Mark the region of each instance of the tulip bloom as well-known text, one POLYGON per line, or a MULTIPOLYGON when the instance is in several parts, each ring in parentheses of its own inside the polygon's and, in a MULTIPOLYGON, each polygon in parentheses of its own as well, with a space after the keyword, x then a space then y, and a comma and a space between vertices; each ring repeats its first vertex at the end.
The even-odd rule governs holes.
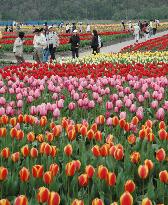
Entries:
POLYGON ((64 152, 69 158, 72 154, 73 150, 71 144, 68 144, 68 145, 64 147, 64 152))
POLYGON ((43 177, 43 173, 44 169, 42 165, 34 165, 32 168, 32 174, 34 178, 42 178, 43 177))
POLYGON ((59 166, 55 163, 53 164, 51 164, 49 168, 49 172, 50 170, 52 174, 52 176, 56 176, 59 171, 59 166))
POLYGON ((29 148, 28 145, 26 145, 21 148, 21 152, 24 157, 27 157, 28 156, 30 151, 29 152, 29 148))
POLYGON ((8 147, 7 147, 3 149, 2 148, 1 155, 0 153, 1 157, 3 157, 4 159, 8 159, 10 155, 10 151, 8 147))
POLYGON ((90 131, 89 129, 87 133, 87 137, 90 141, 91 140, 94 138, 94 132, 91 128, 90 131))
POLYGON ((92 205, 104 205, 104 203, 101 199, 97 198, 96 198, 92 201, 92 205))
POLYGON ((93 154, 95 157, 99 157, 101 155, 100 151, 100 147, 97 145, 96 145, 91 149, 93 154))
POLYGON ((138 168, 138 174, 140 178, 144 180, 145 179, 148 177, 149 171, 148 167, 145 165, 140 165, 138 168))
POLYGON ((98 141, 102 141, 102 133, 99 131, 97 131, 94 136, 95 140, 98 141))
POLYGON ((61 200, 60 199, 60 195, 56 192, 50 192, 50 195, 48 200, 47 205, 59 205, 61 200))
POLYGON ((14 202, 14 205, 28 205, 28 200, 26 196, 25 195, 21 195, 17 197, 14 202))
POLYGON ((101 179, 106 179, 108 176, 108 170, 105 166, 101 165, 98 167, 98 177, 101 179))
POLYGON ((88 185, 88 175, 86 174, 81 174, 78 178, 78 182, 81 187, 84 187, 88 185))
POLYGON ((27 182, 28 181, 30 177, 30 173, 28 169, 25 167, 23 167, 19 172, 20 180, 23 182, 27 182))
POLYGON ((11 204, 8 199, 1 199, 0 201, 0 205, 11 205, 11 204))
POLYGON ((120 198, 120 205, 133 205, 133 199, 132 195, 128 192, 127 191, 123 193, 120 198))
POLYGON ((51 184, 52 180, 53 180, 53 176, 51 171, 48 171, 44 173, 43 178, 43 182, 46 184, 51 184))
POLYGON ((5 138, 6 136, 7 131, 6 128, 0 128, 0 139, 1 137, 5 138))
POLYGON ((165 171, 161 171, 159 174, 159 178, 162 183, 168 184, 168 171, 164 170, 165 171))
POLYGON ((50 196, 50 192, 47 188, 43 187, 40 187, 37 194, 37 201, 40 203, 44 203, 48 202, 50 196))
POLYGON ((76 164, 74 162, 70 162, 66 164, 65 171, 67 176, 73 176, 75 174, 76 168, 76 164))
POLYGON ((149 168, 147 169, 152 170, 154 166, 153 162, 150 160, 146 159, 144 162, 144 164, 149 168))
POLYGON ((136 164, 137 163, 140 161, 140 153, 138 152, 133 152, 130 157, 131 162, 136 164))
POLYGON ((131 134, 133 135, 128 136, 127 140, 129 144, 133 145, 134 144, 136 143, 136 139, 135 135, 131 134))
POLYGON ((86 165, 85 172, 90 180, 91 177, 92 178, 95 172, 95 170, 93 166, 92 165, 88 165, 87 167, 86 165))
POLYGON ((20 157, 20 153, 18 152, 14 153, 11 155, 12 162, 13 160, 14 164, 15 162, 19 161, 20 157))
POLYGON ((28 142, 33 142, 35 139, 35 134, 33 132, 29 132, 27 135, 27 138, 28 142))
POLYGON ((130 193, 134 192, 135 188, 135 183, 131 180, 127 180, 124 186, 125 191, 128 191, 130 193))
POLYGON ((82 125, 80 129, 80 132, 83 137, 86 136, 87 132, 87 127, 84 125, 82 125))
POLYGON ((114 186, 116 183, 116 176, 114 172, 112 173, 113 172, 108 172, 108 174, 106 180, 107 184, 110 186, 114 186))
POLYGON ((33 147, 32 149, 31 147, 30 154, 31 158, 37 158, 38 156, 38 150, 37 149, 33 147))
POLYGON ((166 130, 162 129, 158 131, 158 133, 160 140, 166 140, 167 138, 167 134, 166 130))
POLYGON ((2 166, 0 168, 0 181, 2 181, 6 180, 6 179, 8 175, 8 169, 2 166))
POLYGON ((164 149, 162 148, 156 151, 156 157, 157 161, 161 162, 161 161, 165 160, 166 154, 164 149))
POLYGON ((141 205, 152 205, 152 201, 148 198, 144 198, 142 201, 141 205))
POLYGON ((84 202, 81 200, 76 199, 70 204, 73 205, 84 205, 84 202))

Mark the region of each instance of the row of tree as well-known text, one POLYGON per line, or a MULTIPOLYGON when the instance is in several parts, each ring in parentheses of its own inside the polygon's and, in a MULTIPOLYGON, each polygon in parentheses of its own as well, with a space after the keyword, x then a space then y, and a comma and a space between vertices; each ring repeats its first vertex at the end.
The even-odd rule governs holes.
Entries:
POLYGON ((49 20, 53 19, 66 20, 71 20, 94 19, 99 20, 101 19, 106 20, 111 20, 132 19, 149 19, 153 18, 164 19, 168 19, 168 0, 25 0, 27 1, 19 0, 1 0, 0 11, 0 20, 15 20, 19 21, 28 20, 49 20))

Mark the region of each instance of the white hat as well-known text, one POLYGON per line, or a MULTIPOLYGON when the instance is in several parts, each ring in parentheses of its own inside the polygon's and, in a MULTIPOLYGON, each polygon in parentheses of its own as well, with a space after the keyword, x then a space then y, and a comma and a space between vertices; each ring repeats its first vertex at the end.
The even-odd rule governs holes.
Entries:
POLYGON ((49 26, 48 29, 53 28, 53 26, 49 26))
POLYGON ((73 32, 73 33, 77 33, 79 31, 75 29, 73 32))

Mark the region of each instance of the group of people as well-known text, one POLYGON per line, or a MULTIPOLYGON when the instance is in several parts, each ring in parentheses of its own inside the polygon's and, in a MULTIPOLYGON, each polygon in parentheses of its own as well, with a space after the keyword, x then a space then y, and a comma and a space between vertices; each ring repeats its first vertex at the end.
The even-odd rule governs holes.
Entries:
MULTIPOLYGON (((44 28, 39 29, 35 29, 33 33, 35 34, 34 37, 33 42, 34 50, 34 54, 33 56, 35 61, 39 63, 44 61, 44 63, 48 61, 50 56, 50 60, 55 60, 55 55, 56 51, 59 46, 60 42, 58 35, 54 30, 53 26, 50 26, 44 25, 44 28)), ((18 39, 17 37, 14 43, 13 50, 14 54, 18 64, 22 63, 24 62, 23 51, 24 37, 25 33, 23 32, 19 32, 18 39)), ((80 37, 77 29, 73 29, 72 35, 69 40, 69 44, 71 44, 72 58, 77 58, 79 57, 80 37)), ((100 49, 103 45, 101 38, 96 30, 93 30, 92 36, 93 35, 91 43, 91 47, 93 51, 94 52, 91 53, 96 54, 100 52, 100 49)))
MULTIPOLYGON (((158 22, 160 21, 156 19, 154 20, 150 20, 149 22, 145 21, 144 22, 138 21, 138 23, 132 24, 131 20, 130 22, 129 20, 128 27, 128 31, 132 32, 134 34, 135 40, 136 42, 140 41, 138 40, 144 36, 147 41, 152 35, 155 35, 160 22, 158 22)), ((126 27, 124 21, 122 21, 123 30, 126 30, 126 27)))
MULTIPOLYGON (((76 23, 72 23, 71 25, 68 23, 67 22, 65 29, 66 33, 73 33, 73 31, 77 29, 76 23)), ((81 22, 79 22, 79 33, 82 33, 83 31, 83 23, 81 22)), ((86 33, 92 32, 91 31, 91 27, 89 23, 88 23, 86 27, 86 33)))

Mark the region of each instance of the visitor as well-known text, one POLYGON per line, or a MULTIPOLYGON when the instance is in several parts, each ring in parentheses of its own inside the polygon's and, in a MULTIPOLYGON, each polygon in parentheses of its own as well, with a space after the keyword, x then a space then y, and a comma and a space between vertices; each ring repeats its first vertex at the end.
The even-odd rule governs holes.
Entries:
POLYGON ((150 25, 148 24, 145 28, 144 35, 145 33, 145 40, 148 40, 150 36, 150 25))
POLYGON ((150 20, 149 26, 150 26, 149 38, 150 37, 153 35, 153 20, 150 20))
POLYGON ((70 39, 69 42, 71 44, 72 58, 73 58, 77 57, 78 59, 79 55, 79 50, 80 42, 80 38, 78 34, 78 32, 79 31, 75 30, 74 29, 73 34, 70 39))
POLYGON ((34 52, 34 60, 39 63, 41 63, 43 60, 43 49, 46 47, 47 43, 45 38, 44 35, 41 34, 41 30, 39 29, 35 29, 34 34, 35 32, 34 40, 33 38, 34 52))
POLYGON ((90 24, 87 24, 86 31, 86 33, 90 33, 91 32, 91 28, 90 24))
POLYGON ((74 23, 72 23, 72 33, 75 29, 76 31, 76 24, 74 23))
POLYGON ((121 23, 123 27, 123 31, 125 31, 125 24, 123 19, 121 22, 121 23))
POLYGON ((66 25, 66 33, 70 33, 70 27, 68 22, 66 25))
POLYGON ((91 47, 93 50, 92 54, 97 55, 95 54, 99 53, 99 43, 98 34, 96 30, 93 30, 92 36, 93 35, 91 43, 91 47))
POLYGON ((157 30, 157 24, 156 20, 154 20, 152 25, 153 27, 153 35, 155 35, 157 30))
POLYGON ((82 22, 80 22, 79 27, 79 31, 81 34, 83 30, 82 29, 82 22))
POLYGON ((23 41, 24 36, 24 32, 19 32, 18 37, 18 39, 17 37, 14 43, 13 50, 13 52, 17 61, 17 63, 18 65, 24 62, 23 53, 23 47, 24 39, 23 41))
POLYGON ((40 34, 44 36, 42 37, 45 38, 46 42, 46 46, 43 47, 43 62, 46 63, 48 61, 50 53, 49 50, 49 43, 48 39, 49 33, 48 29, 46 30, 47 29, 43 29, 43 32, 40 34))
POLYGON ((133 29, 136 43, 138 43, 140 34, 140 26, 139 28, 138 23, 135 24, 133 29))
POLYGON ((5 30, 5 32, 8 32, 8 25, 6 25, 5 30))
POLYGON ((133 26, 131 21, 129 21, 128 25, 128 29, 131 33, 133 30, 133 26))
POLYGON ((49 30, 48 37, 49 50, 51 57, 52 60, 55 60, 55 55, 56 49, 59 45, 59 38, 56 32, 54 32, 53 26, 49 26, 48 29, 49 30))
POLYGON ((143 25, 141 21, 139 19, 138 24, 139 28, 140 26, 140 38, 144 37, 143 36, 143 25))

